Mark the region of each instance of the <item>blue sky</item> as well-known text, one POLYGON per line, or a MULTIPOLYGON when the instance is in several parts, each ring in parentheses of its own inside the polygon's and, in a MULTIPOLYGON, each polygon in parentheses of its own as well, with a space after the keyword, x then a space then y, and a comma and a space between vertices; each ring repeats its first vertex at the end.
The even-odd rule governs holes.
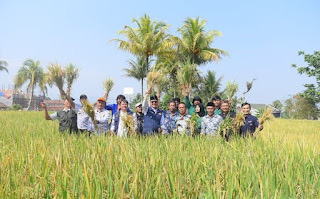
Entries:
MULTIPOLYGON (((213 62, 201 67, 201 71, 214 70, 218 76, 223 76, 223 88, 228 81, 236 81, 240 86, 240 93, 244 92, 246 81, 256 78, 252 91, 246 96, 248 101, 254 103, 270 103, 277 99, 284 100, 291 95, 304 90, 303 84, 313 82, 312 78, 297 74, 296 70, 290 67, 293 62, 304 66, 303 57, 298 57, 298 51, 303 50, 309 54, 320 49, 320 28, 319 24, 320 14, 320 1, 315 0, 297 1, 200 1, 146 1, 142 0, 130 1, 64 1, 60 0, 50 1, 9 1, 0 0, 0 22, 1 26, 0 37, 0 58, 8 62, 9 74, 0 72, 0 86, 13 83, 13 78, 24 60, 29 58, 40 61, 44 68, 51 62, 57 62, 64 64, 71 62, 80 68, 80 77, 73 87, 72 94, 77 98, 85 92, 92 101, 103 95, 102 81, 111 76, 116 83, 109 100, 114 101, 115 97, 122 92, 124 87, 134 87, 136 92, 140 92, 140 83, 134 79, 124 77, 124 73, 121 69, 128 66, 127 60, 135 58, 128 53, 118 50, 116 44, 109 41, 114 38, 120 38, 116 33, 126 25, 132 26, 132 19, 148 13, 152 19, 160 20, 171 25, 170 33, 177 35, 176 31, 187 17, 200 17, 207 20, 207 30, 218 30, 223 33, 223 37, 217 38, 213 46, 228 51, 231 56, 223 58, 219 63, 213 62)), ((49 97, 58 98, 58 89, 54 87, 49 90, 49 97)))

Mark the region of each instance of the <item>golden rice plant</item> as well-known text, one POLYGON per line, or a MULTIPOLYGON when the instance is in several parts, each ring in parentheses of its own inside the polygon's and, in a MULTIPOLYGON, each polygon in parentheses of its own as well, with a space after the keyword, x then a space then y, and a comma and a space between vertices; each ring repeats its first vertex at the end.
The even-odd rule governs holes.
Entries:
POLYGON ((194 113, 191 118, 192 119, 187 120, 187 127, 188 125, 190 129, 190 133, 193 137, 193 135, 199 134, 198 129, 198 116, 194 113))
POLYGON ((227 117, 220 123, 218 132, 219 132, 222 137, 226 137, 226 134, 228 137, 228 133, 229 134, 233 131, 234 127, 233 120, 228 114, 227 117))
POLYGON ((267 121, 270 120, 274 119, 273 111, 271 107, 269 107, 265 109, 263 113, 259 119, 259 124, 262 125, 267 121))
POLYGON ((148 88, 150 89, 154 87, 156 85, 163 81, 163 77, 164 79, 163 75, 160 70, 153 70, 149 72, 148 71, 147 80, 148 88))
POLYGON ((127 115, 121 116, 121 118, 123 121, 124 125, 126 128, 128 136, 131 136, 136 134, 134 128, 134 124, 133 115, 125 114, 127 115))
POLYGON ((103 83, 103 84, 106 94, 105 96, 109 96, 109 94, 111 91, 114 85, 114 80, 113 82, 112 78, 110 78, 106 79, 103 83))
POLYGON ((65 71, 60 64, 56 63, 49 63, 51 64, 47 67, 48 71, 46 75, 49 86, 53 87, 51 86, 56 85, 59 90, 61 98, 62 98, 66 96, 66 94, 63 88, 65 83, 65 75, 66 75, 65 71))
MULTIPOLYGON (((87 100, 86 99, 83 103, 83 109, 88 115, 91 119, 93 122, 95 119, 95 114, 94 105, 92 104, 87 100)), ((95 129, 97 129, 97 125, 95 123, 94 125, 95 129)))
POLYGON ((236 114, 236 117, 234 119, 234 132, 238 132, 239 134, 240 128, 240 127, 244 125, 245 118, 243 113, 240 111, 236 114))
POLYGON ((196 65, 189 62, 185 62, 187 63, 182 64, 181 68, 178 71, 177 76, 177 80, 182 91, 182 94, 185 95, 189 94, 192 88, 192 85, 196 83, 198 80, 198 73, 196 65))

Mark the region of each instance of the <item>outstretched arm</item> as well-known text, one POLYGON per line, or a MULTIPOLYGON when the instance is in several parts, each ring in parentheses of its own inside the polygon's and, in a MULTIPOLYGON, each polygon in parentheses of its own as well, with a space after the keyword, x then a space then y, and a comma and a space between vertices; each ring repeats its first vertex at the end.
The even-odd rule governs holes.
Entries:
POLYGON ((40 102, 40 106, 44 109, 45 117, 46 120, 52 120, 52 119, 49 115, 47 109, 46 104, 42 102, 41 104, 40 102))

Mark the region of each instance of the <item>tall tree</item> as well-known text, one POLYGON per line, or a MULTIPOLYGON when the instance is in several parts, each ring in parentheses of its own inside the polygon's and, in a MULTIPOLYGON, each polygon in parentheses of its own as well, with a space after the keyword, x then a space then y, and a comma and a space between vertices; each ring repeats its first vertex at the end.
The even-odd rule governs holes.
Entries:
POLYGON ((201 20, 199 17, 195 19, 193 18, 187 18, 182 27, 177 30, 181 34, 181 38, 177 37, 171 37, 177 45, 178 50, 184 57, 188 57, 192 63, 199 65, 204 64, 208 62, 215 61, 219 61, 222 56, 229 55, 226 51, 216 48, 211 47, 215 38, 222 36, 221 32, 214 30, 206 32, 205 30, 206 20, 201 20))
MULTIPOLYGON (((126 73, 125 76, 134 78, 141 82, 141 95, 143 100, 144 88, 144 80, 147 76, 147 71, 149 67, 147 61, 146 63, 146 59, 143 57, 141 56, 137 58, 137 61, 129 60, 128 63, 130 67, 131 68, 127 68, 123 69, 126 73)), ((149 63, 150 65, 150 62, 149 63)))
POLYGON ((44 74, 39 61, 35 61, 31 59, 29 59, 24 62, 22 67, 19 70, 14 80, 15 86, 17 88, 21 88, 22 85, 29 81, 28 85, 27 86, 27 92, 30 93, 30 97, 29 102, 27 109, 28 110, 30 110, 34 92, 35 87, 40 84, 41 79, 42 79, 44 74))
POLYGON ((280 100, 277 100, 273 101, 274 102, 270 105, 273 107, 281 111, 283 107, 283 105, 280 100))
POLYGON ((8 68, 7 70, 8 63, 5 61, 0 61, 0 71, 6 71, 8 74, 8 68))
POLYGON ((71 88, 75 81, 78 79, 79 75, 79 69, 75 67, 71 62, 69 65, 68 65, 64 68, 65 72, 67 88, 66 89, 66 93, 69 97, 71 93, 71 88))
POLYGON ((295 64, 292 64, 292 67, 297 68, 299 74, 305 74, 309 76, 310 77, 315 77, 316 81, 316 85, 314 84, 305 84, 306 89, 303 93, 302 96, 311 100, 312 100, 317 103, 320 102, 320 51, 315 51, 314 54, 306 54, 302 51, 299 51, 298 54, 299 56, 302 55, 304 56, 304 61, 309 65, 305 67, 299 67, 295 64))
POLYGON ((198 85, 198 89, 196 89, 196 92, 200 94, 198 95, 206 102, 212 101, 211 100, 214 95, 220 95, 220 91, 221 85, 222 77, 216 77, 216 73, 214 71, 210 71, 210 69, 204 77, 201 77, 201 81, 198 85))
POLYGON ((171 56, 172 51, 171 48, 174 44, 171 39, 171 38, 167 33, 169 27, 170 26, 162 22, 159 22, 155 20, 151 20, 148 15, 144 15, 138 19, 133 19, 133 23, 137 26, 135 27, 126 26, 123 30, 119 31, 119 34, 124 36, 127 40, 118 39, 114 39, 111 41, 115 41, 119 44, 118 48, 131 53, 137 56, 142 56, 145 58, 147 66, 149 66, 150 57, 155 56, 171 56))

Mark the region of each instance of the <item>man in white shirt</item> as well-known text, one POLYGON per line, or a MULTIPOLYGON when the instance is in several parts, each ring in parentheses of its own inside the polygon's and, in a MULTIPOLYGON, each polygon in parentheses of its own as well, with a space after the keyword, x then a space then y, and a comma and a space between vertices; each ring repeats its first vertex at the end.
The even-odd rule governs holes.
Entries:
POLYGON ((98 134, 107 133, 109 130, 109 121, 111 118, 111 112, 106 109, 105 110, 106 104, 106 99, 102 97, 98 98, 95 111, 95 118, 94 123, 97 129, 96 130, 98 134))
POLYGON ((79 107, 76 106, 77 118, 77 126, 80 132, 83 133, 90 132, 94 131, 93 123, 91 119, 88 114, 84 111, 83 106, 86 101, 87 103, 87 96, 83 94, 80 97, 80 103, 83 105, 79 107))

